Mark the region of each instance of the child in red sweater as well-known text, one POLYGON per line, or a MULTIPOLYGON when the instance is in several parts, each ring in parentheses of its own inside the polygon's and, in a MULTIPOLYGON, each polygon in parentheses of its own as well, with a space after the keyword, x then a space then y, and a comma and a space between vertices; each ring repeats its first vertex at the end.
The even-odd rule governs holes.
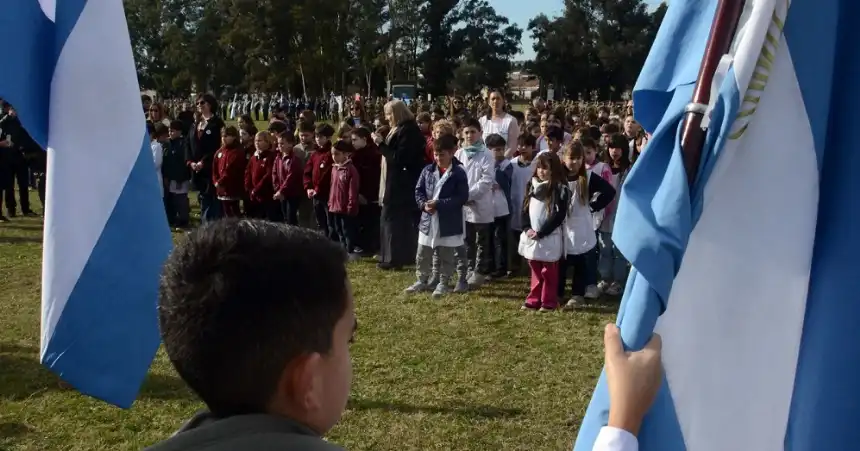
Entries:
POLYGON ((265 130, 255 135, 255 153, 249 157, 245 178, 245 189, 249 200, 246 211, 248 217, 280 221, 280 204, 274 200, 274 189, 272 177, 272 171, 276 155, 273 146, 271 134, 265 130))
POLYGON ((434 139, 432 135, 433 122, 431 116, 426 113, 422 113, 417 116, 417 122, 426 142, 425 151, 425 164, 431 164, 435 161, 434 152, 434 139))
POLYGON ((378 200, 380 183, 382 154, 377 145, 373 142, 370 130, 361 127, 351 130, 351 141, 355 151, 350 159, 358 172, 360 181, 359 188, 359 211, 357 227, 356 253, 362 254, 373 255, 379 250, 380 224, 381 209, 378 200))
POLYGON ((316 128, 316 145, 307 158, 304 170, 304 186, 307 197, 313 201, 313 208, 318 229, 322 233, 335 241, 339 240, 333 223, 329 222, 327 206, 330 192, 331 180, 331 174, 333 163, 331 152, 332 146, 331 139, 335 132, 329 124, 322 124, 316 128))
POLYGON ((216 152, 214 159, 212 180, 216 191, 217 198, 221 203, 224 217, 241 217, 240 203, 245 193, 243 183, 247 161, 244 148, 240 144, 238 130, 232 126, 227 126, 222 133, 222 147, 216 152))
POLYGON ((357 235, 357 226, 356 222, 359 211, 359 176, 358 171, 352 163, 351 156, 355 149, 348 141, 340 140, 333 145, 331 152, 333 161, 333 169, 331 173, 331 189, 328 202, 329 219, 333 224, 342 245, 350 255, 351 260, 357 258, 355 251, 355 246, 357 235))
POLYGON ((303 191, 302 180, 302 159, 294 152, 295 138, 292 134, 282 133, 277 140, 279 153, 275 160, 272 175, 275 192, 273 199, 280 203, 282 216, 289 225, 298 225, 298 212, 302 198, 303 191))

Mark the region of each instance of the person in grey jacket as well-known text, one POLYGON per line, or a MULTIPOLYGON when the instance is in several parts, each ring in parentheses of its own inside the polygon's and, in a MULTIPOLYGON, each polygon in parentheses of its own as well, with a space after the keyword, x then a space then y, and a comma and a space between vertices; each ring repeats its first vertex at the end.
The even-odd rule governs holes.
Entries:
POLYGON ((196 415, 172 437, 147 449, 151 451, 292 450, 322 451, 342 449, 320 438, 340 420, 350 392, 352 369, 349 349, 357 325, 346 267, 346 254, 338 244, 311 230, 276 223, 245 219, 228 219, 203 224, 179 244, 168 259, 160 283, 158 314, 160 329, 167 355, 181 378, 209 409, 196 415))

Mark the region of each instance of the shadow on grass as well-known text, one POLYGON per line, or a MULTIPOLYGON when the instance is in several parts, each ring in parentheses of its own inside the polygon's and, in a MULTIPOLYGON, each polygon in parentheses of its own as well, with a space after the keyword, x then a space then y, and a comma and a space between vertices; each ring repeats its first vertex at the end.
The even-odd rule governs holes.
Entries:
POLYGON ((157 374, 149 374, 144 383, 139 394, 139 398, 144 398, 162 400, 196 400, 195 395, 189 390, 185 384, 179 377, 157 374))
POLYGON ((20 400, 40 396, 46 392, 60 389, 58 379, 47 369, 40 364, 38 359, 39 353, 36 347, 3 342, 0 346, 0 383, 0 399, 11 400, 20 400))
POLYGON ((5 237, 0 237, 0 244, 17 244, 30 243, 41 244, 42 242, 41 237, 17 236, 7 236, 5 237))
POLYGON ((422 406, 409 404, 398 402, 388 402, 359 399, 350 399, 347 406, 348 409, 361 411, 366 410, 383 410, 407 414, 418 413, 444 414, 472 418, 494 419, 520 416, 523 412, 519 409, 508 409, 491 406, 482 405, 476 406, 422 406))
POLYGON ((27 434, 33 432, 34 428, 28 425, 22 423, 4 422, 0 424, 0 437, 6 438, 10 438, 27 434))
POLYGON ((20 224, 8 223, 1 226, 0 225, 0 229, 30 231, 34 232, 43 230, 43 224, 20 224))

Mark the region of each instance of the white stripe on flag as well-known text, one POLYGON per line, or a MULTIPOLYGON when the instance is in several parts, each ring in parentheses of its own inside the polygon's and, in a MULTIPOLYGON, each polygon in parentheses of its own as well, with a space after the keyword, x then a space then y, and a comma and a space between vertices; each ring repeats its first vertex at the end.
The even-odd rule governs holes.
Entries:
POLYGON ((740 140, 728 140, 706 187, 703 213, 692 234, 665 313, 658 322, 657 331, 664 336, 664 361, 669 385, 688 450, 705 451, 745 450, 774 451, 783 449, 806 302, 818 199, 818 173, 811 129, 786 43, 782 39, 770 79, 751 124, 740 140))

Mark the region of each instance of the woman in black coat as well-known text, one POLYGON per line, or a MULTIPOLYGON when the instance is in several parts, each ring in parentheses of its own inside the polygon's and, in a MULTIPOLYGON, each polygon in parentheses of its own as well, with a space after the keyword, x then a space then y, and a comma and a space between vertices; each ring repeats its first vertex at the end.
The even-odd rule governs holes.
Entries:
POLYGON ((426 141, 419 128, 412 113, 402 101, 394 100, 385 105, 384 110, 386 118, 393 127, 389 134, 385 137, 374 134, 374 140, 378 144, 383 155, 383 166, 380 201, 382 205, 380 256, 378 267, 382 269, 397 269, 414 264, 417 246, 418 230, 417 224, 421 214, 414 197, 415 187, 425 164, 425 153, 426 141))
POLYGON ((192 183, 198 191, 198 197, 201 210, 201 220, 205 222, 221 218, 221 208, 215 194, 215 190, 212 184, 212 166, 214 156, 221 147, 221 133, 225 125, 223 120, 215 114, 218 110, 217 100, 211 94, 203 94, 197 98, 197 107, 200 114, 200 119, 189 135, 191 159, 189 166, 192 171, 192 183))

